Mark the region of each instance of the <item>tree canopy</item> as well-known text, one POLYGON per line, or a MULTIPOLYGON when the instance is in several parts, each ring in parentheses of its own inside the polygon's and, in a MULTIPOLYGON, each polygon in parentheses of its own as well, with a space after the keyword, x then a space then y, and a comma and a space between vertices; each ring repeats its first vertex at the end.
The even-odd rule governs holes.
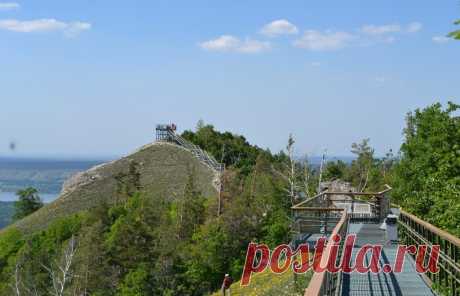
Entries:
POLYGON ((196 131, 195 132, 188 130, 184 131, 182 135, 185 139, 193 143, 214 156, 216 160, 223 163, 227 167, 231 167, 239 169, 244 173, 250 173, 251 167, 255 165, 258 155, 263 154, 272 160, 279 158, 287 157, 283 154, 277 155, 272 155, 269 151, 250 144, 249 143, 244 136, 238 135, 228 132, 220 132, 215 130, 214 126, 210 125, 205 125, 201 119, 197 125, 196 131))
POLYGON ((422 110, 418 109, 406 116, 406 127, 404 131, 405 140, 401 148, 401 157, 395 169, 393 184, 394 184, 394 197, 405 207, 416 215, 459 236, 460 235, 460 119, 457 112, 460 106, 450 102, 444 109, 441 104, 437 103, 422 110))
POLYGON ((18 196, 19 200, 15 202, 15 212, 13 216, 13 220, 18 220, 23 218, 40 209, 44 205, 40 198, 37 189, 29 187, 18 191, 16 194, 18 196))

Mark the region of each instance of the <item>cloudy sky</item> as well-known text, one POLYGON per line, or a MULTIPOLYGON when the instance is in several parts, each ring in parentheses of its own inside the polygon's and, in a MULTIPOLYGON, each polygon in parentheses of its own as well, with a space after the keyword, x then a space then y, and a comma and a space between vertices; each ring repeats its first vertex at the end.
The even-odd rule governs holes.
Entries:
POLYGON ((334 155, 348 155, 351 143, 369 136, 379 155, 391 148, 398 150, 406 112, 437 102, 460 101, 460 43, 444 37, 455 28, 452 22, 460 17, 460 4, 457 0, 435 1, 394 0, 304 1, 235 0, 231 1, 89 1, 25 0, 16 2, 0 0, 0 156, 93 157, 110 157, 125 154, 153 139, 153 131, 155 123, 176 122, 180 129, 194 128, 200 118, 220 129, 244 134, 250 142, 278 151, 284 147, 288 134, 293 133, 297 141, 297 154, 320 154, 324 148, 334 155), (17 142, 15 152, 8 149, 11 141, 17 142))

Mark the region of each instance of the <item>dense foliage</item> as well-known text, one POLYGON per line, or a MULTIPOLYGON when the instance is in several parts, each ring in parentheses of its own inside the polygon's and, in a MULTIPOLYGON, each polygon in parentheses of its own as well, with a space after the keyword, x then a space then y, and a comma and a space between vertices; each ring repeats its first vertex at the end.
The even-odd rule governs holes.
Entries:
POLYGON ((13 218, 14 220, 18 220, 23 218, 43 207, 43 203, 40 198, 37 189, 32 187, 28 187, 17 192, 18 200, 14 203, 15 211, 13 218))
MULTIPOLYGON (((241 136, 215 131, 212 126, 200 124, 195 132, 186 131, 183 136, 224 161, 227 168, 222 176, 221 211, 217 211, 219 201, 216 196, 205 196, 197 189, 194 170, 189 169, 185 192, 179 196, 163 196, 146 191, 140 184, 139 162, 130 162, 126 172, 114 175, 117 191, 110 205, 102 202, 91 210, 56 221, 45 230, 26 236, 13 226, 0 235, 0 295, 95 295, 99 296, 162 295, 205 295, 218 289, 225 273, 229 273, 237 280, 240 276, 248 243, 252 241, 265 243, 272 247, 290 239, 290 207, 293 199, 300 200, 316 193, 320 173, 305 162, 291 161, 291 152, 274 155, 267 151, 251 145, 241 136)), ((382 159, 376 157, 368 139, 352 144, 351 151, 356 157, 351 163, 336 161, 327 163, 322 174, 323 180, 345 180, 360 191, 381 190, 384 183, 394 185, 394 199, 409 211, 460 236, 460 120, 456 113, 460 107, 451 103, 445 110, 439 103, 424 109, 408 114, 405 138, 399 158, 395 158, 390 150, 382 159)), ((23 196, 34 197, 36 193, 29 189, 23 196)))
POLYGON ((340 160, 331 161, 326 164, 323 175, 323 180, 327 181, 334 180, 340 180, 349 182, 356 191, 371 191, 375 192, 383 189, 383 185, 391 183, 391 170, 396 160, 393 155, 391 150, 383 157, 376 157, 374 150, 370 145, 370 139, 365 139, 358 143, 353 143, 351 146, 351 153, 355 156, 351 163, 346 163, 340 160))
POLYGON ((241 170, 241 172, 246 174, 250 173, 251 169, 255 164, 258 156, 262 154, 273 161, 285 157, 285 154, 273 155, 268 150, 264 150, 256 146, 249 144, 245 137, 227 132, 223 132, 216 131, 212 125, 205 125, 201 120, 198 124, 195 132, 188 130, 183 132, 182 136, 189 141, 199 146, 204 150, 208 152, 215 157, 218 161, 223 163, 227 168, 237 168, 241 170))
MULTIPOLYGON (((217 290, 225 273, 230 273, 236 280, 240 277, 247 245, 251 241, 264 242, 272 246, 289 240, 289 212, 290 202, 285 193, 286 181, 281 177, 283 168, 278 157, 232 137, 242 139, 237 136, 226 136, 231 140, 225 141, 226 151, 240 151, 240 161, 230 164, 223 177, 224 187, 222 194, 222 213, 217 215, 217 198, 204 196, 196 188, 193 170, 189 172, 189 178, 183 196, 158 196, 145 191, 139 186, 138 164, 132 162, 127 172, 114 176, 117 184, 117 196, 113 198, 116 204, 108 205, 103 203, 89 211, 62 219, 54 223, 44 231, 25 237, 16 228, 11 228, 0 236, 0 295, 19 295, 27 295, 34 290, 39 295, 142 295, 203 295, 217 290), (64 272, 58 272, 66 266, 70 267, 64 281, 64 272), (63 294, 56 293, 63 281, 63 294)), ((197 134, 195 140, 202 141, 202 134, 197 134)))
POLYGON ((445 110, 440 104, 435 104, 422 110, 418 109, 414 112, 407 115, 407 126, 404 132, 405 136, 405 141, 401 148, 401 158, 395 169, 393 184, 395 188, 393 196, 398 199, 399 203, 418 216, 442 228, 446 229, 455 235, 460 236, 460 119, 457 114, 460 106, 450 102, 445 110))

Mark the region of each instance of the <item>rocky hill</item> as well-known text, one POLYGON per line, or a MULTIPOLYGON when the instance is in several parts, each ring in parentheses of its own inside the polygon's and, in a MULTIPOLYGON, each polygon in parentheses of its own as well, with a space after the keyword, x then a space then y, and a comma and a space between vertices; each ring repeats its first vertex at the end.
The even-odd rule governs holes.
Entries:
POLYGON ((217 192, 216 188, 217 172, 201 162, 187 150, 177 145, 166 143, 155 143, 147 145, 130 155, 114 161, 96 166, 84 172, 77 174, 65 183, 59 198, 28 217, 13 224, 25 233, 30 233, 44 228, 58 218, 89 209, 93 207, 102 201, 112 204, 116 195, 117 185, 116 176, 122 173, 127 173, 131 162, 135 162, 137 164, 141 187, 151 194, 158 194, 171 199, 183 193, 188 176, 192 173, 195 177, 196 186, 204 196, 215 196, 217 192))

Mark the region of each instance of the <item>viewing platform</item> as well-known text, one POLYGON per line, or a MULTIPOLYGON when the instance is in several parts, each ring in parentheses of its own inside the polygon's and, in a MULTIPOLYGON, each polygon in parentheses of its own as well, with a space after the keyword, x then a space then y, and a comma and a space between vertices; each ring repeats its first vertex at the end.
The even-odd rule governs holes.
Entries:
MULTIPOLYGON (((345 238, 347 234, 356 234, 356 240, 351 257, 353 262, 360 248, 366 244, 383 246, 378 265, 381 271, 385 265, 393 266, 396 261, 398 245, 426 245, 429 255, 434 244, 440 246, 440 254, 438 264, 440 270, 437 274, 432 273, 420 274, 416 271, 416 265, 413 255, 406 253, 404 257, 404 263, 400 272, 360 273, 356 271, 332 273, 326 271, 314 274, 305 292, 305 296, 362 296, 368 295, 383 296, 422 296, 445 295, 460 296, 460 239, 453 236, 414 216, 396 207, 390 207, 390 196, 391 186, 380 192, 335 192, 327 190, 310 199, 304 201, 292 207, 294 218, 294 237, 292 243, 294 247, 301 243, 308 243, 311 247, 319 236, 328 236, 328 241, 321 260, 321 267, 326 265, 334 243, 330 238, 338 234, 343 238, 340 243, 339 254, 336 260, 337 267, 342 262, 345 238), (382 225, 389 214, 393 214, 397 222, 393 227, 398 231, 396 241, 390 241, 389 234, 382 225)), ((370 263, 372 252, 367 252, 364 258, 365 267, 370 263)), ((426 254, 425 264, 429 258, 426 254)))

